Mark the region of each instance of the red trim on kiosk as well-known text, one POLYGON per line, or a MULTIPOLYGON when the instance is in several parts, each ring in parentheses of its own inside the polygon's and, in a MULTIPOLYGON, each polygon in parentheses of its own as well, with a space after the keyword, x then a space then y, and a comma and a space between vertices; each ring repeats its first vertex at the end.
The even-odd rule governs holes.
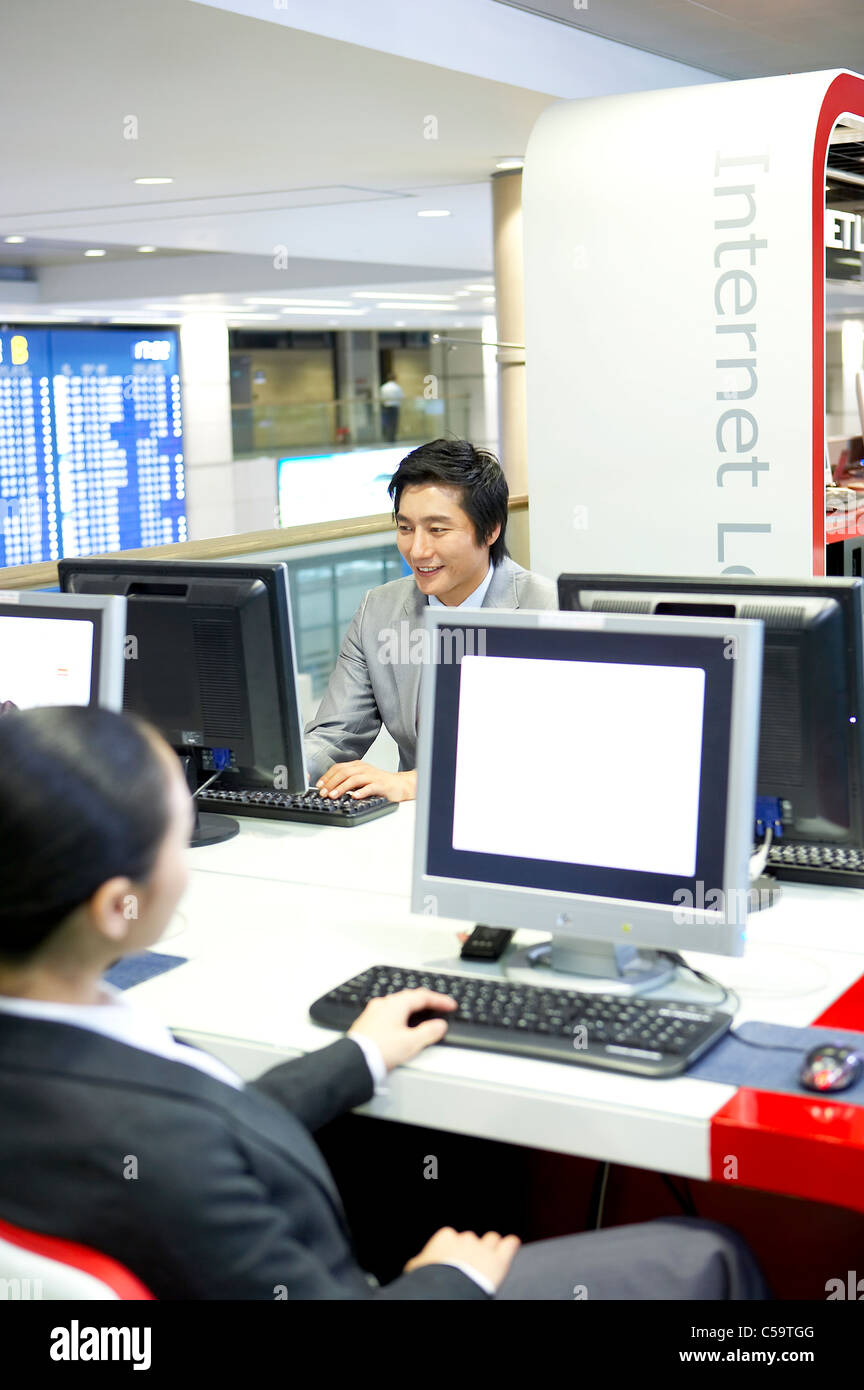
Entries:
POLYGON ((712 1180, 830 1203, 864 1212, 864 1184, 860 1181, 864 1165, 864 1106, 843 1104, 842 1098, 826 1095, 809 1097, 743 1088, 712 1117, 710 1139, 710 1171, 712 1180))
MULTIPOLYGON (((864 1185, 860 1182, 864 1164, 864 1106, 844 1104, 842 1093, 798 1095, 743 1088, 712 1116, 710 1139, 710 1179, 719 1182, 737 1181, 741 1185, 826 1202, 864 1212, 864 1185)), ((864 975, 813 1020, 812 1026, 864 1032, 864 975)))
POLYGON ((831 133, 838 118, 845 113, 864 115, 864 80, 851 74, 843 74, 832 82, 824 96, 815 132, 812 181, 813 257, 812 292, 813 355, 812 438, 813 455, 812 519, 813 575, 825 575, 825 503, 824 488, 825 466, 825 295, 824 194, 827 153, 831 133))
POLYGON ((864 976, 851 986, 813 1021, 813 1025, 845 1029, 858 1032, 864 1032, 864 976))
MULTIPOLYGON (((742 1088, 712 1117, 710 1137, 710 1169, 712 1181, 728 1182, 844 1206, 864 1212, 864 1106, 843 1104, 842 1094, 797 1095, 742 1088)), ((812 179, 812 314, 813 334, 812 459, 813 575, 825 574, 826 532, 824 487, 825 413, 825 307, 824 184, 829 138, 839 116, 864 112, 864 79, 845 73, 834 79, 823 98, 815 132, 812 179)), ((815 1025, 864 1031, 864 981, 862 977, 813 1021, 815 1025)), ((846 539, 847 523, 833 529, 829 539, 846 539)))

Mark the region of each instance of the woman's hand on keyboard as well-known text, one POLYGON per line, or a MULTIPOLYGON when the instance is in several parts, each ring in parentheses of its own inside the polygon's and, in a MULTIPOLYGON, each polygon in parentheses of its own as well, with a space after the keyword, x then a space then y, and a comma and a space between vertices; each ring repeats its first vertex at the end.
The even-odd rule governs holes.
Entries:
POLYGON ((439 1042, 446 1032, 447 1026, 443 1019, 431 1019, 409 1026, 409 1019, 415 1014, 429 1010, 452 1012, 457 1008, 456 1001, 450 997, 425 988, 398 991, 399 992, 371 1000, 349 1030, 348 1036, 361 1035, 375 1042, 379 1048, 388 1071, 410 1060, 431 1044, 439 1042))

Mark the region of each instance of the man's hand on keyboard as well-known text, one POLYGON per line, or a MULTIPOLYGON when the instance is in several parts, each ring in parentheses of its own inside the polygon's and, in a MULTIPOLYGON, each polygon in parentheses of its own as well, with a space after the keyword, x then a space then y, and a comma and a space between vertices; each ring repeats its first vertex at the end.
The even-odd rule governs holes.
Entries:
POLYGON ((389 773, 360 760, 333 764, 316 784, 316 788, 323 796, 338 797, 348 793, 360 799, 374 796, 382 796, 393 803, 416 799, 417 777, 416 771, 389 773))
POLYGON ((427 1265, 445 1263, 458 1263, 469 1265, 489 1280, 498 1289, 506 1276, 521 1243, 516 1235, 501 1236, 495 1232, 488 1232, 481 1237, 472 1232, 457 1233, 453 1228, 442 1228, 433 1235, 420 1253, 405 1265, 403 1272, 407 1273, 427 1265))
POLYGON ((399 991, 370 1001, 347 1033, 349 1037, 359 1034, 375 1042, 379 1048, 388 1071, 412 1059, 428 1046, 440 1041, 447 1029, 446 1021, 439 1019, 431 1019, 411 1027, 408 1021, 413 1014, 429 1009, 451 1012, 458 1007, 452 997, 424 988, 399 991))

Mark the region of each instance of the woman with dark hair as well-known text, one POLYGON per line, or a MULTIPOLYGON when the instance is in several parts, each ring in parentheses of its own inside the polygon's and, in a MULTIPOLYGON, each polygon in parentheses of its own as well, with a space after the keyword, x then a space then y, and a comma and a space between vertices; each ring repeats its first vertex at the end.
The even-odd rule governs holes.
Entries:
POLYGON ((761 1298, 762 1283, 748 1250, 720 1226, 680 1220, 546 1242, 521 1251, 509 1276, 518 1238, 440 1229, 393 1283, 379 1289, 355 1261, 338 1191, 309 1131, 370 1098, 388 1071, 443 1037, 447 1024, 436 1018, 410 1028, 408 1020, 418 1009, 452 1010, 454 1001, 423 989, 371 1001, 346 1037, 308 1056, 277 1066, 249 1086, 217 1058, 179 1041, 101 978, 110 963, 157 942, 184 892, 192 808, 179 762, 153 729, 136 720, 104 710, 61 708, 14 713, 0 720, 0 1221, 91 1247, 123 1263, 159 1299, 482 1299, 497 1292, 504 1298, 571 1298, 574 1281, 587 1286, 590 1297, 640 1297, 649 1264, 651 1297, 761 1298))

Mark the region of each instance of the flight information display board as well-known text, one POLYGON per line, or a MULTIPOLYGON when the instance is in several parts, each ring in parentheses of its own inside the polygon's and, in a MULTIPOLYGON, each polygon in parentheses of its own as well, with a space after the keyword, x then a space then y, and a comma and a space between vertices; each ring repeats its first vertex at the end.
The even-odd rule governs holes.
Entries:
POLYGON ((88 555, 186 540, 185 475, 177 333, 173 330, 20 326, 0 329, 0 566, 88 555))

